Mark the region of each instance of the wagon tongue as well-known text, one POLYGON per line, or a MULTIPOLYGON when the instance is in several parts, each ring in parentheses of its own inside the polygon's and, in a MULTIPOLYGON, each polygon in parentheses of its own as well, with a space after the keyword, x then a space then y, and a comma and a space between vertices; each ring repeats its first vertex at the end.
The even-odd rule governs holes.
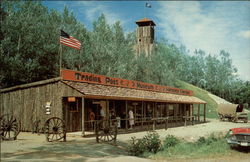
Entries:
POLYGON ((233 131, 233 134, 250 134, 250 127, 248 128, 234 128, 230 129, 233 131))

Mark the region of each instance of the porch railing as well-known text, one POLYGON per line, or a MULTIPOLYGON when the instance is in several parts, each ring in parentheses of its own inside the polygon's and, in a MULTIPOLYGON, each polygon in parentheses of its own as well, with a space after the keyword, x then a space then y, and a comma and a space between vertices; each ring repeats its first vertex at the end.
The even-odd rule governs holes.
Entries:
MULTIPOLYGON (((169 127, 182 126, 193 125, 199 122, 196 115, 192 116, 176 116, 162 117, 154 118, 150 117, 140 118, 136 118, 130 119, 132 118, 114 119, 104 119, 104 121, 107 121, 111 123, 116 123, 118 128, 118 132, 120 133, 124 133, 142 131, 144 130, 147 131, 159 129, 163 129, 167 130, 169 127), (134 124, 132 128, 130 126, 129 122, 131 121, 134 120, 134 124)), ((85 131, 91 132, 95 133, 96 126, 101 120, 89 120, 84 122, 85 129, 83 132, 84 135, 85 131)))

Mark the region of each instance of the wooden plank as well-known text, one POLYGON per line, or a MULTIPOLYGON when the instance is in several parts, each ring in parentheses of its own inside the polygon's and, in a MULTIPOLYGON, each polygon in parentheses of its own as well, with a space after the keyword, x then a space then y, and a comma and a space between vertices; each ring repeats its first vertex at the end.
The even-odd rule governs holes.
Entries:
POLYGON ((185 117, 185 124, 184 124, 186 127, 187 123, 187 105, 185 103, 184 107, 185 117))
POLYGON ((128 129, 128 120, 127 122, 128 116, 128 104, 126 99, 125 103, 126 115, 126 132, 128 129))
POLYGON ((153 118, 155 118, 155 103, 153 103, 153 118))
POLYGON ((192 109, 192 114, 191 112, 192 116, 192 126, 194 123, 194 104, 191 105, 192 109))
POLYGON ((59 77, 55 78, 54 78, 41 81, 34 82, 32 83, 24 84, 12 87, 3 89, 0 90, 1 94, 3 92, 13 91, 14 90, 26 88, 37 86, 47 84, 54 82, 60 81, 62 79, 59 77))
POLYGON ((106 117, 104 118, 109 119, 109 115, 110 117, 109 112, 109 100, 106 99, 106 106, 105 110, 106 114, 105 112, 106 117))
POLYGON ((198 122, 200 122, 200 104, 198 104, 198 115, 197 113, 198 118, 198 122))
POLYGON ((156 115, 156 111, 157 113, 156 108, 156 104, 157 103, 153 102, 153 132, 156 128, 156 119, 155 121, 156 115))
POLYGON ((206 122, 206 104, 204 104, 204 122, 206 122))
POLYGON ((82 115, 81 113, 82 121, 82 136, 86 135, 85 134, 85 115, 84 117, 85 111, 85 101, 83 96, 82 98, 82 115))
POLYGON ((143 102, 142 100, 141 107, 141 127, 143 127, 143 120, 144 116, 143 113, 144 115, 143 106, 143 102))

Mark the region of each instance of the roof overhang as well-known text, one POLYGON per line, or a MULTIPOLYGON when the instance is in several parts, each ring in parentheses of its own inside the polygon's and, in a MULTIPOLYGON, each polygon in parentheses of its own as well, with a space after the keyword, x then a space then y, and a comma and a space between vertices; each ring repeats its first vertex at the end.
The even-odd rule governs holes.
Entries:
POLYGON ((206 104, 206 102, 196 97, 192 96, 181 95, 166 93, 157 92, 133 89, 121 87, 108 86, 104 85, 86 83, 82 82, 66 81, 62 81, 62 82, 83 94, 84 98, 97 99, 105 99, 120 100, 124 100, 145 101, 163 102, 172 103, 178 103, 199 104, 206 104))

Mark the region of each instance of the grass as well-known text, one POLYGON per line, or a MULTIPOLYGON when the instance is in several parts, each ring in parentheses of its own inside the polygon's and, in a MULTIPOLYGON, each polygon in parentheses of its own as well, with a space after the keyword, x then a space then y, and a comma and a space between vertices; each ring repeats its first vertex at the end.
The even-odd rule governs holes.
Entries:
MULTIPOLYGON (((176 84, 179 88, 184 89, 188 89, 193 91, 194 96, 207 102, 207 107, 206 105, 207 111, 207 117, 210 118, 218 118, 217 113, 217 104, 208 94, 209 92, 202 89, 198 87, 192 85, 188 83, 178 80, 176 84)), ((203 113, 203 108, 201 108, 201 113, 203 113)))
POLYGON ((181 158, 197 158, 211 156, 221 155, 225 155, 230 153, 230 147, 227 143, 224 137, 214 136, 213 134, 206 138, 202 137, 198 140, 195 142, 187 142, 183 141, 179 143, 172 147, 164 148, 162 150, 155 154, 147 154, 149 153, 144 154, 144 156, 149 157, 153 159, 162 159, 181 158))

